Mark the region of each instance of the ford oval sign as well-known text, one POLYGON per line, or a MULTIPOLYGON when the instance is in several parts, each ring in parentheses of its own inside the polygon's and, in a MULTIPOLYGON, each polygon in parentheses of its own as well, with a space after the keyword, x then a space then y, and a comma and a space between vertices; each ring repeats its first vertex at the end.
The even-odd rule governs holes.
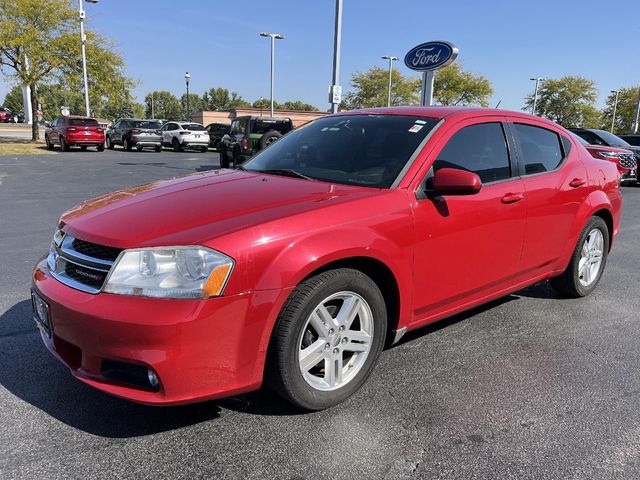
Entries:
POLYGON ((416 46, 407 53, 404 59, 404 63, 408 68, 419 71, 428 71, 440 69, 452 63, 456 58, 458 54, 458 49, 450 43, 445 41, 432 41, 416 46))

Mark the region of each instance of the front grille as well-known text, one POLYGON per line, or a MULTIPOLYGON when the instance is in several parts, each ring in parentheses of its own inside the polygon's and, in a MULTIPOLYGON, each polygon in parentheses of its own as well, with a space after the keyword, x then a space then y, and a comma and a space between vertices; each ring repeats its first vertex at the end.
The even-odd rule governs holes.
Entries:
POLYGON ((621 167, 626 168, 632 169, 636 168, 637 164, 636 160, 633 154, 623 154, 619 155, 619 163, 621 167))
POLYGON ((87 242, 75 237, 71 243, 72 248, 77 252, 89 257, 93 257, 99 259, 114 262, 122 250, 117 248, 99 245, 87 242))
POLYGON ((75 238, 70 235, 65 235, 60 243, 52 243, 49 254, 48 263, 52 275, 61 282, 73 288, 89 293, 97 293, 101 290, 108 275, 115 261, 122 250, 112 247, 94 244, 75 238))
POLYGON ((64 271, 65 275, 77 282, 99 290, 102 286, 106 277, 106 273, 105 273, 89 268, 69 262, 65 262, 64 271))

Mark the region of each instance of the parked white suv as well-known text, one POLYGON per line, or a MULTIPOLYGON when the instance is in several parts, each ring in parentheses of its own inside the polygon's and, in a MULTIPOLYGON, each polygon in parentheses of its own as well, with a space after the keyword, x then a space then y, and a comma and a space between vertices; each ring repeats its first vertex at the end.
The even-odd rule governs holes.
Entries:
POLYGON ((197 123, 187 122, 176 122, 170 121, 163 125, 161 129, 162 137, 162 145, 172 147, 174 151, 178 152, 184 149, 191 148, 197 149, 205 153, 208 149, 209 141, 209 137, 208 133, 203 125, 197 123))

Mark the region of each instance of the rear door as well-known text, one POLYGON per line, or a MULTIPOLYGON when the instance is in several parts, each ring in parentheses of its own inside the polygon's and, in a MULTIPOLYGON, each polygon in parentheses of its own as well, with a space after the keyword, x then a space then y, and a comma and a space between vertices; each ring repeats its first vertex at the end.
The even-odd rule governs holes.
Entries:
POLYGON ((482 117, 463 120, 449 127, 445 133, 434 147, 433 165, 425 180, 440 168, 455 168, 471 171, 479 175, 483 183, 480 193, 466 196, 451 195, 420 199, 415 210, 414 302, 416 319, 460 306, 508 284, 518 275, 526 221, 526 203, 523 184, 515 169, 506 135, 505 117, 482 117))
POLYGON ((522 264, 523 271, 544 272, 563 252, 576 216, 588 193, 588 179, 586 170, 579 158, 577 149, 571 154, 572 141, 561 130, 557 130, 545 123, 532 120, 514 119, 509 125, 514 140, 519 172, 522 178, 527 198, 527 231, 523 247, 522 264))

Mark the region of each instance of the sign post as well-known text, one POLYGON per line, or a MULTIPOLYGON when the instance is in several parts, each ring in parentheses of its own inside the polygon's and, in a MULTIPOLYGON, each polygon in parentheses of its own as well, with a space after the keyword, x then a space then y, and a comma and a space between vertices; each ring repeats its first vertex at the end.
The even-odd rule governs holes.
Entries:
POLYGON ((423 72, 423 76, 421 94, 421 103, 424 107, 432 105, 433 99, 433 87, 435 70, 442 68, 454 62, 457 57, 459 50, 452 44, 445 41, 433 41, 418 45, 409 51, 406 55, 404 61, 406 66, 413 70, 423 72))

